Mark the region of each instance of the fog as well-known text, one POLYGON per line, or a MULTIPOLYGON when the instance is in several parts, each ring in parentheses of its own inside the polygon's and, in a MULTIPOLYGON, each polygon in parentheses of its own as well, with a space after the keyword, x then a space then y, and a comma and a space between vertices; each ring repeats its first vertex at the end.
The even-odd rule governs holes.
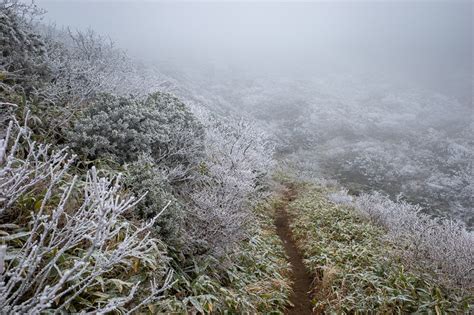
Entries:
POLYGON ((214 0, 0 0, 0 314, 126 314, 310 314, 371 313, 470 314, 474 309, 474 206, 473 2, 452 0, 330 0, 324 1, 214 0))
POLYGON ((42 21, 81 30, 89 28, 100 34, 106 34, 131 56, 158 70, 176 82, 178 95, 222 113, 236 112, 259 122, 275 139, 278 159, 288 160, 307 178, 322 176, 336 179, 354 191, 380 190, 394 197, 402 192, 410 201, 422 204, 429 212, 460 218, 470 225, 474 225, 472 165, 473 153, 472 137, 473 115, 472 89, 473 85, 472 63, 472 1, 407 1, 257 2, 199 2, 37 1, 47 12, 42 21))
POLYGON ((467 99, 471 89, 472 57, 472 3, 452 1, 400 1, 396 2, 374 1, 365 2, 351 1, 286 3, 254 2, 213 2, 209 3, 124 1, 38 1, 47 11, 46 20, 80 29, 91 28, 100 33, 108 35, 133 56, 169 68, 185 71, 189 69, 204 72, 207 76, 213 70, 262 76, 283 75, 297 78, 332 73, 375 75, 424 87, 435 89, 467 99))

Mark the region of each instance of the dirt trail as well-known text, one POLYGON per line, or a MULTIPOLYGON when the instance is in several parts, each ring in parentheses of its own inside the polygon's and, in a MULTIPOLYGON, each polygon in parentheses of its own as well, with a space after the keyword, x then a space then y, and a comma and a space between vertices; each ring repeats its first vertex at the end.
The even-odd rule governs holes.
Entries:
POLYGON ((293 293, 290 298, 290 300, 294 307, 288 308, 286 314, 292 315, 293 314, 298 315, 313 314, 312 310, 310 292, 312 288, 312 282, 313 278, 308 270, 303 263, 303 259, 293 239, 291 230, 289 224, 289 216, 287 212, 287 204, 294 199, 296 195, 296 191, 290 187, 284 194, 283 204, 276 209, 276 215, 275 222, 277 233, 283 243, 285 251, 288 257, 292 267, 293 293))

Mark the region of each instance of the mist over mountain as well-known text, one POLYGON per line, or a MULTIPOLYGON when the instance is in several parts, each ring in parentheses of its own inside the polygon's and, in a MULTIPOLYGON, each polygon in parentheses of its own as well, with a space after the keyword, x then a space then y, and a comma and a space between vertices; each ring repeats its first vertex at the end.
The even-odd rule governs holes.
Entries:
POLYGON ((355 314, 364 313, 469 314, 474 312, 474 204, 473 1, 252 1, 0 0, 0 308, 4 314, 84 313, 157 314, 355 314))
POLYGON ((219 73, 231 77, 245 75, 252 77, 263 77, 288 76, 294 79, 332 74, 345 74, 366 75, 418 87, 426 88, 460 98, 467 102, 472 84, 472 3, 468 1, 442 1, 344 2, 340 1, 328 2, 319 1, 298 3, 238 2, 156 2, 40 1, 41 5, 49 12, 45 18, 58 24, 83 29, 90 27, 102 34, 107 34, 131 55, 163 67, 186 72, 192 70, 203 76, 219 79, 219 73))
POLYGON ((429 208, 443 208, 442 213, 449 214, 455 203, 472 223, 472 187, 469 182, 470 165, 463 154, 458 164, 441 152, 451 151, 450 146, 462 146, 465 153, 472 152, 471 132, 473 115, 472 88, 472 2, 466 1, 322 2, 177 2, 72 2, 40 1, 47 11, 45 20, 80 29, 91 28, 109 36, 134 57, 156 67, 188 90, 186 94, 217 111, 232 112, 259 120, 268 125, 277 140, 277 145, 285 155, 304 151, 305 160, 310 159, 320 173, 358 187, 379 188, 391 194, 402 192, 429 208), (430 134, 444 144, 435 149, 431 139, 424 139, 430 134), (388 150, 389 145, 399 157, 381 157, 388 150), (432 159, 441 159, 434 170, 432 159), (450 166, 442 162, 450 159, 450 166), (370 160, 371 166, 362 166, 370 160))

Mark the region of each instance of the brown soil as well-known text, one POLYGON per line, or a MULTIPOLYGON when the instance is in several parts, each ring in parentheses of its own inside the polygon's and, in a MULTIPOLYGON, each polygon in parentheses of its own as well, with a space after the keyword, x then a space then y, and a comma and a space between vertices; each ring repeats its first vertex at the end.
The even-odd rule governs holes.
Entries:
POLYGON ((296 190, 289 186, 289 189, 284 192, 283 200, 283 204, 276 209, 275 218, 275 222, 277 233, 281 240, 292 267, 293 292, 290 298, 290 301, 294 306, 287 309, 286 314, 293 315, 291 314, 299 315, 312 314, 311 298, 312 284, 313 278, 303 262, 303 258, 299 251, 293 238, 289 223, 290 219, 287 210, 288 203, 294 199, 296 195, 296 190))

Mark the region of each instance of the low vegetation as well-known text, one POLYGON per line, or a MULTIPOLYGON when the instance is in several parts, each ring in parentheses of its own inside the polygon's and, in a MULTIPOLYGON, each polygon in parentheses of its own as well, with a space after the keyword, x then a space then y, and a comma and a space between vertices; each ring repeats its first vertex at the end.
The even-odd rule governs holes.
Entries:
MULTIPOLYGON (((41 11, 36 5, 17 0, 2 0, 0 4, 0 141, 0 311, 7 314, 88 313, 279 314, 289 305, 290 285, 290 267, 273 223, 275 205, 270 176, 275 168, 275 143, 263 127, 254 121, 233 114, 221 115, 204 104, 174 95, 166 88, 173 85, 159 73, 139 66, 112 43, 91 31, 73 32, 43 25, 40 21, 41 11)), ((473 287, 473 236, 460 224, 422 215, 417 207, 395 202, 378 194, 362 195, 355 198, 342 191, 331 191, 313 186, 302 186, 300 196, 290 204, 294 233, 310 270, 322 278, 315 285, 314 308, 322 312, 460 312, 469 310, 473 287)), ((302 174, 314 167, 309 163, 303 163, 302 174)))
MULTIPOLYGON (((332 312, 343 313, 377 311, 377 313, 459 313, 468 312, 474 301, 472 288, 466 288, 461 285, 447 287, 433 274, 434 270, 430 265, 424 266, 407 264, 400 254, 414 249, 402 247, 387 237, 386 229, 371 222, 351 206, 335 204, 328 199, 329 190, 320 186, 300 186, 300 196, 289 205, 293 219, 292 228, 295 237, 304 255, 304 262, 319 279, 315 284, 313 301, 315 310, 328 313, 332 312)), ((467 273, 465 281, 470 281, 467 273)), ((468 253, 470 249, 464 248, 468 253)))
POLYGON ((216 263, 211 261, 195 263, 186 267, 186 274, 180 273, 170 292, 174 292, 160 302, 160 312, 177 312, 182 313, 193 312, 221 314, 225 313, 236 314, 282 314, 288 305, 289 295, 291 290, 289 276, 290 267, 286 259, 280 239, 276 235, 272 217, 273 204, 269 202, 260 205, 255 209, 256 219, 252 225, 253 236, 242 242, 238 250, 230 253, 220 271, 215 269, 216 263))
MULTIPOLYGON (((128 213, 144 201, 146 194, 138 198, 129 195, 120 184, 118 176, 112 178, 102 177, 94 166, 83 179, 70 173, 75 158, 62 151, 49 153, 49 147, 34 143, 27 128, 10 123, 6 137, 0 141, 1 219, 2 246, 0 258, 3 266, 0 305, 6 313, 38 313, 50 310, 70 312, 86 311, 103 312, 118 311, 129 313, 145 309, 154 312, 246 313, 282 311, 287 303, 289 291, 288 267, 281 244, 273 228, 269 202, 256 207, 251 225, 247 227, 249 237, 236 243, 225 255, 184 257, 184 252, 169 246, 174 245, 170 235, 165 236, 154 228, 157 221, 170 207, 172 199, 155 211, 153 216, 147 220, 130 220, 128 213), (19 150, 27 145, 29 154, 20 158, 19 150)), ((169 227, 170 219, 161 223, 169 227)))

